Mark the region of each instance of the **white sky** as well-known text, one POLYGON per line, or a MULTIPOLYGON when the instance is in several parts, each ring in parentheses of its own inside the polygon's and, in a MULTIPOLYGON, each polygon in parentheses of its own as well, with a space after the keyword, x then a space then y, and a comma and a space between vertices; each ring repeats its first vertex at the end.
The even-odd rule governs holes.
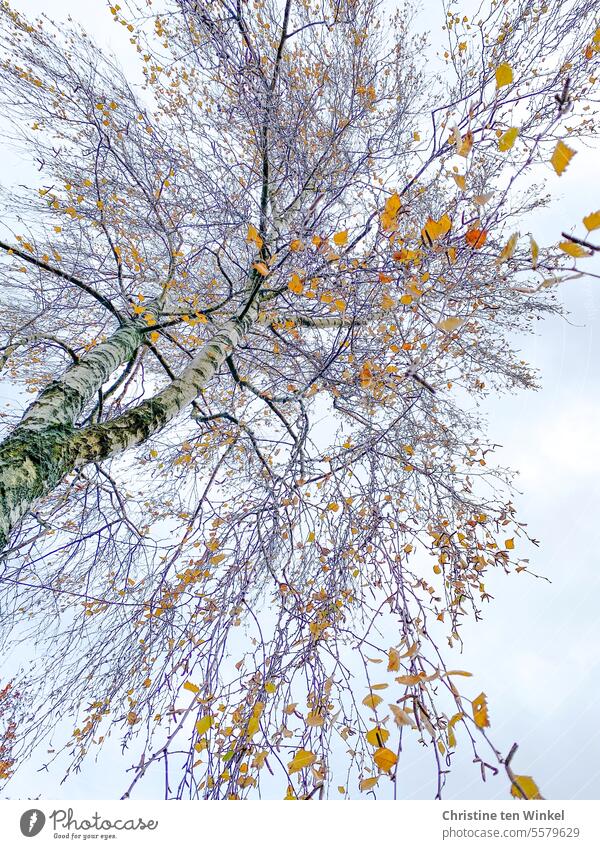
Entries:
MULTIPOLYGON (((519 544, 519 552, 531 558, 530 568, 553 582, 537 581, 523 574, 507 578, 500 572, 488 576, 486 587, 494 597, 482 623, 464 626, 465 651, 458 667, 475 673, 474 693, 487 692, 494 741, 506 753, 514 741, 520 745, 513 765, 517 773, 533 775, 547 799, 600 798, 600 731, 597 724, 600 702, 600 558, 598 554, 600 444, 600 279, 568 281, 559 292, 570 311, 570 323, 556 317, 539 324, 538 336, 518 340, 524 357, 541 370, 542 391, 487 401, 491 440, 503 444, 498 459, 521 472, 516 503, 520 519, 528 522, 530 534, 541 542, 539 549, 519 544)), ((581 222, 582 216, 600 207, 598 152, 587 152, 580 150, 561 179, 548 171, 548 186, 556 197, 550 209, 536 216, 531 228, 539 243, 557 242, 561 231, 581 222)), ((112 798, 124 783, 122 759, 116 754, 90 766, 59 788, 59 776, 36 773, 34 764, 21 770, 8 789, 12 797, 40 795, 46 798, 112 798)), ((123 43, 130 49, 125 33, 114 24, 102 0, 52 0, 52 16, 61 20, 70 12, 102 46, 111 46, 118 54, 123 43)), ((448 781, 446 798, 507 798, 507 781, 504 775, 483 785, 467 751, 459 748, 455 768, 448 781)), ((400 768, 400 785, 406 798, 433 797, 430 763, 410 748, 400 768)), ((16 4, 25 14, 37 14, 49 6, 40 0, 17 0, 16 4)), ((0 179, 14 180, 14 160, 9 156, 0 160, 0 179)), ((427 2, 426 12, 435 9, 442 20, 441 3, 427 2)), ((598 257, 582 267, 600 273, 598 257)))

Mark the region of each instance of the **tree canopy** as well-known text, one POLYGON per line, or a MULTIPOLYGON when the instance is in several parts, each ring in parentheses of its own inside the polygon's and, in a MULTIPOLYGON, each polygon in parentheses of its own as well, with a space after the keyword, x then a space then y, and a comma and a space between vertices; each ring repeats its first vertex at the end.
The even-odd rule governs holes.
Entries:
POLYGON ((454 663, 465 618, 482 616, 492 572, 529 573, 518 547, 527 530, 511 503, 510 472, 496 466, 476 406, 489 393, 536 388, 535 374, 514 348, 514 338, 560 308, 554 286, 581 272, 600 213, 588 213, 578 234, 548 246, 535 238, 535 217, 579 147, 593 139, 600 37, 592 0, 490 2, 468 15, 445 6, 432 42, 418 32, 410 7, 389 8, 378 0, 159 0, 110 6, 115 25, 126 29, 140 85, 78 25, 29 20, 5 0, 0 4, 3 135, 33 167, 30 183, 2 191, 0 367, 23 403, 5 405, 0 453, 0 585, 3 649, 27 658, 0 688, 0 778, 6 780, 54 734, 46 763, 71 771, 117 736, 123 749, 123 797, 142 792, 150 773, 163 772, 166 798, 211 798, 397 795, 396 767, 410 738, 429 751, 440 797, 457 745, 470 746, 480 774, 506 770, 508 791, 523 799, 540 796, 532 778, 514 775, 511 754, 498 751, 490 734, 486 697, 454 663))

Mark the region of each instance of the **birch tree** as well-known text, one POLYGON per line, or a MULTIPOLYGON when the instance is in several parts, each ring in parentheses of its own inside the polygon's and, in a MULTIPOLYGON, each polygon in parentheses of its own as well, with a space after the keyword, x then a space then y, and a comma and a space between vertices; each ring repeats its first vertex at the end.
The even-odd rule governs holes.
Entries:
POLYGON ((376 0, 217 0, 114 4, 109 10, 142 72, 139 85, 74 22, 32 21, 3 0, 1 76, 5 137, 30 165, 28 185, 3 190, 1 367, 14 394, 4 408, 0 460, 1 607, 4 651, 20 651, 28 662, 0 687, 0 777, 8 780, 30 758, 68 774, 117 737, 123 751, 123 798, 163 776, 165 798, 314 797, 403 794, 397 778, 402 751, 414 744, 428 752, 434 772, 433 795, 440 796, 457 747, 470 747, 483 779, 501 770, 514 795, 531 798, 539 792, 489 737, 486 698, 455 666, 465 617, 481 618, 494 570, 531 580, 518 543, 528 536, 511 503, 510 473, 495 466, 476 405, 488 392, 533 389, 537 379, 511 342, 547 314, 560 312, 554 285, 579 273, 588 249, 578 239, 537 246, 534 219, 578 149, 593 139, 599 33, 591 0, 541 5, 525 0, 487 4, 471 16, 442 5, 431 39, 417 33, 410 8, 391 9, 376 0))

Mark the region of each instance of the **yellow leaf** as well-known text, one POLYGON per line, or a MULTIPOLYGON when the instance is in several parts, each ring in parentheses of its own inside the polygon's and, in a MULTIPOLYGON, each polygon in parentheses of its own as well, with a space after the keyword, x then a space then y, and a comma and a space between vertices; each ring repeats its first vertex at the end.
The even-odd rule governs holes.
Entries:
POLYGON ((592 255, 592 251, 588 251, 579 244, 569 241, 564 241, 559 243, 559 249, 565 253, 575 258, 588 257, 592 255))
POLYGON ((272 694, 276 692, 276 685, 274 682, 270 681, 265 684, 265 690, 268 694, 272 694))
POLYGON ((421 255, 421 251, 415 251, 407 249, 402 249, 397 251, 393 252, 392 256, 394 260, 401 262, 416 262, 420 259, 421 255))
POLYGON ((377 726, 367 732, 366 737, 367 742, 376 747, 383 747, 389 737, 389 731, 388 731, 380 726, 377 726))
POLYGON ((515 544, 514 542, 514 538, 509 538, 511 539, 506 539, 505 544, 505 548, 510 550, 514 549, 515 544))
POLYGON ((393 751, 382 746, 381 748, 377 749, 373 756, 374 761, 379 768, 384 771, 389 771, 397 764, 397 756, 393 751))
POLYGON ((348 231, 344 230, 336 233, 333 237, 333 240, 336 245, 341 246, 346 245, 348 240, 348 231))
POLYGON ((457 317, 450 317, 435 324, 440 329, 447 332, 452 332, 460 327, 464 324, 465 320, 457 317))
POLYGON ((248 243, 254 243, 258 250, 262 249, 263 244, 263 240, 254 226, 252 224, 248 226, 248 231, 246 239, 248 243))
POLYGON ((251 737, 258 732, 259 728, 259 717, 253 715, 249 720, 247 726, 246 732, 249 737, 251 737))
POLYGON ((509 260, 513 256, 519 237, 518 233, 512 234, 496 260, 496 264, 500 265, 504 262, 509 260))
POLYGON ((388 662, 387 671, 399 671, 400 667, 400 657, 399 652, 393 647, 388 650, 388 662))
POLYGON ((378 683, 376 684, 372 684, 371 687, 372 690, 380 690, 387 689, 389 685, 387 684, 389 683, 378 683))
POLYGON ((473 673, 467 671, 459 670, 450 670, 445 673, 446 676, 456 676, 471 677, 473 673))
POLYGON ((155 343, 158 341, 160 337, 158 331, 154 331, 150 333, 150 338, 151 342, 155 343))
POLYGON ((255 262, 252 267, 262 276, 266 276, 269 274, 269 270, 267 266, 264 262, 255 262))
POLYGON ((482 728, 488 727, 490 726, 487 704, 487 699, 485 693, 482 692, 472 703, 473 718, 477 727, 482 728))
POLYGON ((385 211, 389 216, 395 217, 399 211, 401 207, 401 201, 399 195, 395 192, 385 201, 385 211))
POLYGON ((311 766, 316 761, 316 757, 312 752, 302 749, 297 752, 292 761, 288 763, 288 769, 291 774, 299 771, 304 768, 311 766))
POLYGON ((464 191, 466 187, 466 176, 458 174, 452 174, 453 178, 460 189, 464 191))
POLYGON ((450 231, 452 227, 452 222, 448 215, 445 214, 439 219, 438 224, 441 229, 441 235, 444 235, 450 231))
POLYGON ((197 721, 195 727, 197 732, 200 736, 204 734, 212 727, 213 721, 213 717, 210 715, 206 715, 197 721))
POLYGON ((388 704, 393 714, 395 723, 400 727, 405 725, 413 727, 413 723, 407 712, 398 707, 398 705, 394 704, 388 704))
POLYGON ((214 565, 216 565, 223 561, 225 558, 225 554, 221 553, 222 554, 215 555, 210 558, 210 563, 214 565))
POLYGON ((474 139, 472 131, 468 131, 465 136, 457 147, 457 154, 466 158, 470 152, 473 146, 473 141, 474 139))
POLYGON ((391 298, 388 294, 384 294, 381 303, 382 309, 387 310, 391 309, 395 306, 395 302, 393 298, 391 298))
POLYGON ((303 250, 304 246, 303 242, 299 239, 294 239, 290 244, 290 250, 291 250, 295 252, 303 250))
POLYGON ((511 127, 499 138, 498 143, 498 147, 500 151, 505 152, 510 150, 513 146, 519 133, 519 129, 515 127, 511 127))
POLYGON ((560 176, 564 172, 573 156, 577 153, 560 140, 555 148, 550 161, 556 173, 560 176))
POLYGON ((536 269, 539 255, 539 247, 537 243, 534 238, 530 235, 530 241, 532 264, 532 269, 536 269))
POLYGON ((524 798, 528 800, 539 800, 543 799, 538 787, 532 777, 528 776, 514 776, 514 783, 511 784, 511 795, 516 798, 524 798), (514 785, 518 783, 518 787, 514 785))
POLYGON ((395 216, 392 216, 385 212, 380 214, 380 220, 381 226, 383 230, 394 230, 397 226, 397 220, 395 216))
POLYGON ((412 675, 399 676, 395 679, 398 683, 409 686, 419 683, 424 677, 420 674, 412 675))
POLYGON ((583 223, 587 230, 590 231, 600 228, 600 210, 591 213, 587 216, 583 218, 583 223))
POLYGON ((374 777, 371 777, 361 780, 359 784, 359 789, 363 792, 368 790, 372 788, 377 784, 378 780, 378 776, 374 777))
POLYGON ((362 703, 370 709, 375 710, 378 705, 382 702, 382 698, 375 694, 369 694, 363 699, 362 703))
POLYGON ((324 717, 319 713, 315 711, 310 711, 307 715, 306 720, 306 724, 312 727, 318 727, 323 726, 324 722, 324 717))
POLYGON ((502 87, 510 84, 513 80, 513 73, 511 68, 509 64, 505 63, 499 65, 495 73, 497 89, 502 87))
POLYGON ((200 692, 200 688, 196 685, 190 681, 186 681, 183 685, 183 689, 193 693, 196 694, 200 692))
POLYGON ((449 720, 448 725, 448 741, 450 748, 456 748, 456 736, 453 729, 456 723, 462 719, 463 719, 464 715, 462 712, 458 712, 449 720))
POLYGON ((288 288, 294 293, 300 295, 304 290, 304 286, 298 274, 294 273, 289 283, 288 284, 288 288))

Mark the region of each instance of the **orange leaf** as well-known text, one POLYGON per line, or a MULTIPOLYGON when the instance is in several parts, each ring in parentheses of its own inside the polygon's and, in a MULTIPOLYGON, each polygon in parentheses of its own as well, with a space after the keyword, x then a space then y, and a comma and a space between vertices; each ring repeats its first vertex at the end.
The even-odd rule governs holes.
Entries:
POLYGON ((372 381, 372 365, 370 361, 365 361, 362 366, 359 373, 359 378, 361 386, 364 388, 368 387, 372 381))
POLYGON ((487 231, 479 229, 470 229, 465 235, 465 239, 468 245, 474 249, 480 249, 485 244, 487 237, 487 231))

